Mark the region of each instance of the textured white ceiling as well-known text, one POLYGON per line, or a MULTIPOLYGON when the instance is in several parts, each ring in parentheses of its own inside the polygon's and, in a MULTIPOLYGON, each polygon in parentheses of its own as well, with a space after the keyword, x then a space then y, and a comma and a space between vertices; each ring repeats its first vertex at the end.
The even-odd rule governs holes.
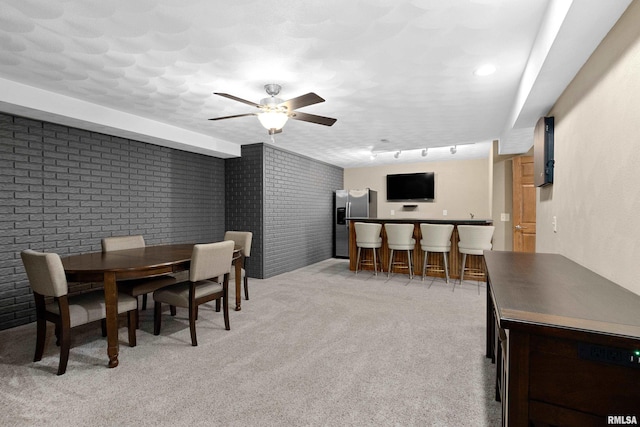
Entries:
POLYGON ((531 146, 535 120, 546 112, 631 0, 369 0, 233 0, 0 0, 0 110, 224 157, 239 155, 238 145, 265 142, 342 167, 448 158, 449 146, 458 145, 457 158, 487 156, 492 140, 500 139, 502 153, 526 152, 531 146), (262 85, 269 83, 282 84, 281 99, 289 99, 312 91, 326 99, 325 103, 304 107, 300 111, 337 118, 337 123, 331 127, 290 120, 273 142, 254 116, 212 122, 207 118, 253 112, 253 107, 211 94, 222 91, 255 102, 267 96, 262 85), (473 75, 474 68, 489 61, 497 66, 497 73, 483 78, 473 75), (423 148, 432 147, 426 157, 420 156, 423 148), (398 160, 391 154, 402 149, 398 160))

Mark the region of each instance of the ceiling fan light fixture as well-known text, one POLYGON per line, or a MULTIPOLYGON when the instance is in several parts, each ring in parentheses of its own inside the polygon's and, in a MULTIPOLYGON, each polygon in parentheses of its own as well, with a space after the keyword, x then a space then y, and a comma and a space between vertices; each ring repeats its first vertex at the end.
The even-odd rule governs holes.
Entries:
POLYGON ((284 112, 280 111, 265 111, 258 114, 258 118, 262 126, 269 131, 274 130, 279 130, 283 128, 286 123, 288 119, 288 115, 284 112))
POLYGON ((258 108, 261 112, 240 114, 208 119, 213 121, 249 116, 257 116, 261 124, 268 132, 271 135, 282 132, 283 127, 289 118, 300 121, 318 124, 326 126, 332 126, 338 119, 295 111, 300 108, 326 101, 316 94, 312 92, 284 101, 276 96, 280 91, 281 87, 276 84, 269 84, 264 87, 270 97, 262 99, 259 104, 226 93, 218 92, 214 92, 214 94, 220 96, 258 108))
POLYGON ((474 74, 481 77, 484 76, 488 76, 495 73, 497 69, 495 65, 491 64, 485 64, 480 66, 474 70, 474 74))

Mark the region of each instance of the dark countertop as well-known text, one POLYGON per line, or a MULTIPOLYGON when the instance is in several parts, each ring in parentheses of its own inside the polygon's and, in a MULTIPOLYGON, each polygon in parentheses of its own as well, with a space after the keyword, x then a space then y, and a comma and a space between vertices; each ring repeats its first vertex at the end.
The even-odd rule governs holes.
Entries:
POLYGON ((489 276, 490 284, 489 288, 498 313, 500 326, 506 329, 517 327, 524 328, 534 325, 549 326, 626 337, 640 340, 640 296, 627 289, 622 287, 561 255, 542 253, 522 253, 502 251, 484 251, 484 256, 489 276))
POLYGON ((443 224, 466 225, 493 225, 493 219, 441 219, 419 218, 400 218, 394 217, 392 218, 345 218, 348 220, 360 222, 373 222, 396 223, 422 223, 443 224))

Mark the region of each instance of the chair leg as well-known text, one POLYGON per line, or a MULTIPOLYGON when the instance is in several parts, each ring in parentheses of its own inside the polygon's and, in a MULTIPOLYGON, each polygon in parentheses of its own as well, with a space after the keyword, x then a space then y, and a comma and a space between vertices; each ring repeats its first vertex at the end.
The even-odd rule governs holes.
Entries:
POLYGON ((465 253, 462 258, 462 263, 460 277, 459 283, 461 284, 464 278, 464 273, 465 269, 466 259, 467 254, 465 253))
POLYGON ((142 310, 146 310, 147 306, 147 295, 145 292, 142 297, 142 310))
POLYGON ((357 257, 355 273, 357 275, 359 267, 360 261, 361 252, 361 248, 359 247, 358 246, 357 257))
POLYGON ((393 263, 393 259, 394 251, 392 248, 390 251, 389 265, 388 272, 388 278, 390 277, 392 265, 393 263))
POLYGON ((412 263, 411 250, 407 250, 408 263, 409 269, 410 281, 413 277, 412 263))
POLYGON ((134 310, 130 310, 128 313, 128 330, 129 346, 134 348, 137 344, 136 339, 136 330, 138 326, 138 312, 137 308, 134 310))
POLYGON ((197 317, 197 306, 194 301, 190 301, 189 312, 189 323, 192 345, 193 346, 197 346, 196 327, 195 325, 197 317))
POLYGON ((154 335, 157 335, 156 336, 160 334, 161 324, 161 303, 156 301, 154 307, 154 335))
POLYGON ((223 298, 219 298, 215 300, 215 310, 216 312, 220 312, 221 306, 221 299, 223 298))
POLYGON ((171 316, 175 316, 176 314, 176 307, 171 305, 170 306, 170 314, 171 316))
POLYGON ((446 278, 446 282, 448 285, 449 281, 449 276, 448 259, 448 254, 447 252, 443 252, 442 255, 443 255, 445 274, 446 278))
POLYGON ((376 248, 374 248, 372 249, 373 255, 374 271, 374 275, 377 276, 377 263, 376 252, 376 248))
POLYGON ((107 330, 106 323, 106 319, 102 318, 104 319, 101 319, 101 326, 102 338, 107 337, 107 330))
POLYGON ((248 285, 248 278, 245 272, 244 283, 245 299, 248 300, 249 300, 248 285))
POLYGON ((34 357, 34 362, 40 361, 42 359, 44 350, 46 334, 46 320, 42 317, 38 315, 37 322, 37 328, 36 347, 34 357))
POLYGON ((70 330, 61 326, 60 331, 60 358, 58 370, 57 375, 62 375, 66 372, 66 368, 68 363, 70 347, 70 330))
POLYGON ((420 280, 424 281, 426 276, 427 260, 428 252, 426 251, 424 251, 424 255, 422 271, 422 279, 420 280))
POLYGON ((229 314, 228 305, 228 295, 223 296, 223 312, 225 327, 226 330, 230 330, 229 314))

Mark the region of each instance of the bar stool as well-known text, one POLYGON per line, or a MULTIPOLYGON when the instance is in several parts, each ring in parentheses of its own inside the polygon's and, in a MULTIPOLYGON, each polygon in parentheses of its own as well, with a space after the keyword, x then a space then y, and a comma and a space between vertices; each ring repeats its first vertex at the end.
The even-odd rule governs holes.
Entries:
POLYGON ((460 277, 460 284, 463 280, 465 271, 469 271, 469 274, 478 279, 478 290, 480 278, 484 280, 485 275, 484 270, 479 269, 465 268, 467 255, 473 255, 482 256, 484 250, 492 250, 492 238, 495 226, 484 226, 458 225, 459 242, 458 247, 460 252, 463 256, 460 277))
MULTIPOLYGON (((364 262, 364 265, 374 265, 374 273, 377 277, 377 267, 379 256, 376 258, 376 252, 382 245, 382 239, 380 235, 382 227, 382 224, 374 223, 369 223, 357 222, 354 224, 356 235, 356 245, 358 249, 357 254, 357 260, 355 274, 357 274, 360 266, 363 261, 361 258, 361 249, 371 249, 373 253, 373 262, 368 261, 364 262)), ((383 271, 382 264, 380 264, 381 273, 383 271)))
POLYGON ((448 255, 451 247, 451 237, 454 226, 450 224, 428 224, 424 223, 420 225, 422 238, 420 242, 422 250, 424 251, 424 258, 422 272, 422 280, 424 281, 426 274, 427 268, 430 267, 430 271, 439 272, 445 272, 446 283, 449 283, 448 255), (433 268, 442 266, 436 265, 431 265, 427 263, 428 252, 442 253, 444 265, 443 268, 433 268))
POLYGON ((409 275, 411 280, 413 277, 413 273, 411 261, 411 254, 416 242, 413 237, 414 225, 412 224, 396 224, 388 223, 384 225, 387 238, 387 245, 390 250, 388 276, 389 278, 392 269, 392 265, 402 263, 393 263, 395 249, 396 250, 407 250, 409 275))

